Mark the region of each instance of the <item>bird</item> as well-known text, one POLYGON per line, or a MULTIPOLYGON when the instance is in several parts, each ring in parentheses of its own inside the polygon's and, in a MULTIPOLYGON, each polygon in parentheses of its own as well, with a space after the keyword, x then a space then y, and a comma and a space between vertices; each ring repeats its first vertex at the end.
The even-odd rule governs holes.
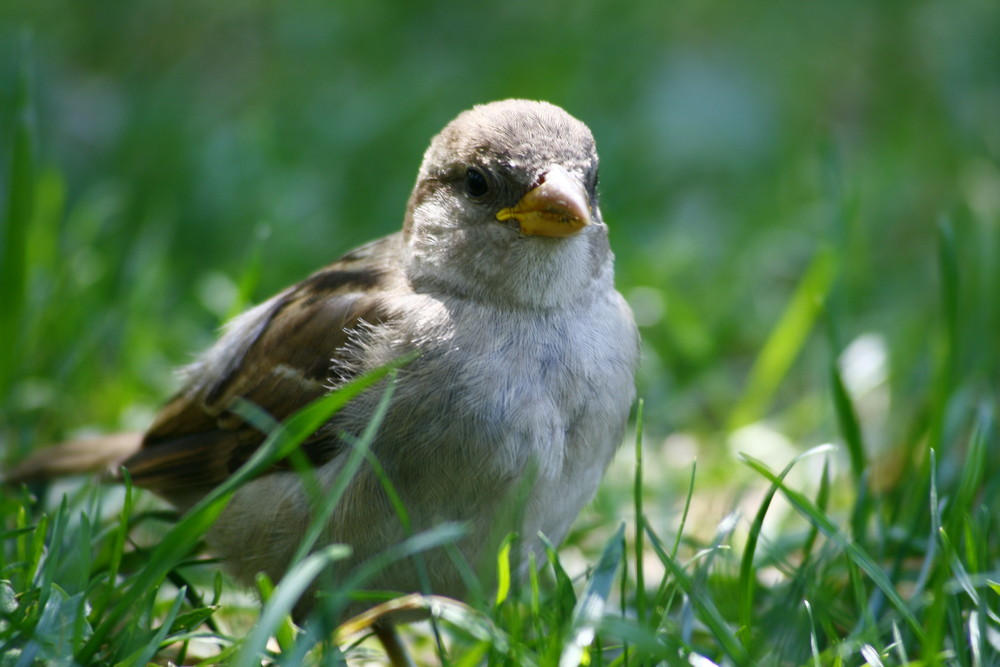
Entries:
MULTIPOLYGON (((151 491, 182 511, 188 510, 250 458, 267 437, 236 405, 251 402, 278 422, 365 373, 412 355, 396 372, 389 401, 370 445, 370 458, 354 472, 323 530, 323 544, 348 544, 351 556, 335 564, 334 583, 413 533, 454 521, 466 530, 455 546, 467 565, 495 561, 498 541, 507 529, 518 533, 522 568, 533 553, 544 563, 544 540, 559 545, 582 507, 590 501, 622 440, 634 398, 640 340, 631 311, 614 284, 614 260, 598 197, 598 156, 591 130, 563 109, 547 102, 511 99, 476 105, 460 114, 435 136, 425 153, 398 232, 367 243, 226 323, 216 343, 181 371, 181 387, 142 434, 115 434, 93 441, 67 443, 60 456, 46 450, 5 474, 8 483, 89 467, 125 468, 134 485, 151 491)), ((239 488, 207 534, 207 546, 237 579, 251 586, 260 571, 277 581, 288 569, 311 520, 310 498, 298 471, 279 463, 239 488)), ((327 494, 385 395, 384 382, 357 395, 298 447, 327 494)), ((468 589, 453 548, 424 552, 420 569, 410 558, 381 568, 365 585, 372 590, 403 594, 416 591, 462 598, 468 589)), ((296 610, 309 610, 312 600, 303 598, 296 610)))

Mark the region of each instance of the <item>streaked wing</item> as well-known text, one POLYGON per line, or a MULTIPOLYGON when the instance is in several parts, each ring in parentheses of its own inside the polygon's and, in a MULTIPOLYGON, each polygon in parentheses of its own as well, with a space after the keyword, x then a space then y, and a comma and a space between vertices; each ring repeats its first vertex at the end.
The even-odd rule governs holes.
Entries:
MULTIPOLYGON (((349 378, 355 369, 342 357, 351 334, 362 335, 367 326, 381 323, 385 315, 380 296, 386 286, 398 278, 398 269, 380 258, 393 257, 400 241, 398 233, 357 249, 235 321, 235 325, 192 371, 187 386, 165 405, 146 434, 140 451, 124 463, 136 485, 149 489, 182 506, 195 501, 235 471, 261 444, 266 436, 229 410, 235 398, 241 397, 253 403, 280 421, 329 391, 332 386, 349 378)), ((315 454, 305 442, 305 452, 315 454)))

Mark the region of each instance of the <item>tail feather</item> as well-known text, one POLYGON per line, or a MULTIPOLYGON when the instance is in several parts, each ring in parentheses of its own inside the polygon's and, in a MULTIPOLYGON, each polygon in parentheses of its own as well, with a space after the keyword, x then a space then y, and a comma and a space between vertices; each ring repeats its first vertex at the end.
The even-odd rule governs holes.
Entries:
POLYGON ((140 450, 143 434, 138 432, 125 432, 93 438, 68 441, 40 450, 7 471, 0 472, 0 481, 13 484, 42 481, 72 475, 94 473, 114 473, 120 464, 140 450))

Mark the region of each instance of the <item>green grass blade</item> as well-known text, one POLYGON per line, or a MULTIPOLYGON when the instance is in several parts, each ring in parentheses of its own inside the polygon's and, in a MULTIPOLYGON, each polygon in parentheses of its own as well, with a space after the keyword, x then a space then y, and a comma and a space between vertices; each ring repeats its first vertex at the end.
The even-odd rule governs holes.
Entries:
POLYGON ((669 646, 671 638, 663 638, 650 628, 641 626, 628 619, 617 616, 605 616, 600 622, 600 633, 607 636, 616 637, 626 642, 634 654, 630 656, 631 660, 627 661, 624 655, 615 660, 611 665, 640 664, 658 664, 661 660, 671 665, 670 658, 677 659, 677 651, 671 652, 669 646))
POLYGON ((691 472, 685 498, 685 503, 682 512, 676 536, 670 554, 672 558, 676 558, 679 550, 682 538, 690 511, 692 499, 694 494, 695 482, 697 471, 697 461, 693 461, 691 468, 691 472))
POLYGON ((820 655, 819 652, 815 626, 815 621, 813 615, 812 607, 808 600, 804 600, 803 602, 808 614, 809 622, 810 646, 811 657, 812 657, 814 667, 821 667, 820 655))
POLYGON ((942 552, 947 555, 953 583, 956 585, 967 595, 974 606, 979 606, 980 602, 980 597, 972 580, 967 570, 959 557, 959 551, 952 544, 946 532, 942 531, 939 536, 942 544, 942 552))
POLYGON ((128 470, 123 468, 122 473, 125 490, 123 506, 119 515, 117 525, 112 533, 112 543, 110 547, 110 561, 108 565, 108 571, 107 584, 103 595, 99 597, 95 604, 92 616, 96 618, 101 618, 111 602, 121 564, 125 544, 128 534, 129 519, 132 511, 133 488, 128 470))
MULTIPOLYGON (((817 492, 816 505, 822 513, 826 513, 830 499, 830 460, 828 458, 824 460, 824 464, 820 480, 820 485, 817 492)), ((803 564, 808 562, 812 556, 812 552, 819 534, 818 528, 814 525, 810 524, 810 529, 801 549, 801 556, 803 564)))
POLYGON ((856 484, 862 484, 867 461, 861 430, 852 401, 843 382, 838 364, 834 361, 830 366, 830 383, 836 416, 840 431, 848 451, 853 478, 856 484))
POLYGON ((950 220, 943 218, 938 225, 938 259, 941 284, 941 303, 945 335, 943 357, 943 379, 949 387, 954 376, 955 363, 959 334, 959 300, 960 278, 958 251, 953 226, 950 220))
POLYGON ((887 576, 866 552, 848 539, 839 529, 835 523, 810 500, 800 493, 789 488, 760 461, 746 454, 740 454, 742 460, 764 477, 780 488, 786 498, 794 508, 821 531, 830 540, 847 553, 851 561, 865 573, 886 596, 897 610, 905 619, 916 636, 922 638, 925 634, 920 624, 887 576))
POLYGON ((26 32, 21 39, 18 70, 14 94, 14 129, 11 143, 11 163, 3 227, 0 231, 0 291, 4 295, 0 300, 0 372, 0 386, 4 386, 11 377, 18 359, 27 287, 27 241, 35 194, 34 135, 34 106, 31 87, 30 65, 31 39, 26 32))
POLYGON ((803 347, 823 307, 824 301, 833 285, 836 272, 835 255, 830 251, 820 251, 815 256, 776 326, 765 343, 750 372, 746 390, 732 413, 729 425, 730 431, 759 419, 765 411, 778 387, 803 347))
MULTIPOLYGON (((674 541, 669 555, 671 559, 676 559, 689 514, 694 490, 697 468, 697 461, 692 463, 691 472, 685 498, 685 502, 674 541)), ((654 602, 653 608, 668 608, 672 594, 672 589, 669 577, 664 577, 661 581, 654 602)), ((646 532, 652 532, 655 540, 660 541, 651 527, 646 523, 646 532)))
POLYGON ((928 446, 934 448, 946 459, 950 443, 943 438, 947 411, 955 386, 959 338, 959 308, 960 270, 954 230, 950 220, 943 218, 938 224, 938 266, 941 285, 941 306, 942 330, 936 340, 935 351, 935 375, 929 399, 930 415, 928 446))
MULTIPOLYGON (((573 586, 572 580, 563 568, 554 545, 543 535, 539 533, 539 538, 543 545, 546 553, 547 561, 552 568, 556 587, 552 597, 562 608, 574 609, 577 603, 577 598, 573 586)), ((561 618, 563 614, 557 615, 561 618)))
POLYGON ((944 521, 945 530, 952 535, 958 535, 960 526, 967 516, 974 514, 973 503, 981 489, 986 470, 989 445, 992 441, 993 423, 993 411, 989 405, 985 404, 981 408, 964 459, 958 484, 953 497, 948 506, 947 515, 944 521))
POLYGON ((606 544, 599 561, 582 596, 579 600, 573 614, 572 628, 572 637, 564 647, 559 662, 560 667, 574 667, 579 664, 587 648, 593 641, 615 580, 615 575, 623 558, 625 525, 621 524, 616 532, 606 544))
POLYGON ((711 596, 699 589, 681 566, 673 558, 669 556, 654 533, 647 531, 651 545, 661 561, 691 602, 700 620, 706 625, 729 658, 738 665, 749 665, 749 655, 715 604, 711 596))
POLYGON ((636 555, 635 559, 636 613, 639 623, 644 623, 646 618, 646 594, 644 569, 643 565, 645 522, 643 503, 643 461, 642 454, 643 432, 643 413, 644 403, 641 398, 638 402, 636 414, 635 475, 633 486, 633 499, 635 519, 634 536, 635 545, 634 550, 636 555))
POLYGON ((395 563, 432 549, 452 545, 468 533, 465 525, 453 522, 446 522, 419 533, 389 548, 366 561, 353 570, 328 597, 329 604, 327 606, 330 611, 337 613, 347 604, 350 592, 360 589, 379 572, 395 563))
MULTIPOLYGON (((53 517, 50 544, 55 546, 57 553, 61 548, 65 541, 65 535, 69 518, 69 509, 67 496, 63 496, 58 509, 53 517)), ((41 561, 40 576, 38 576, 35 583, 44 592, 51 590, 53 582, 57 580, 56 571, 58 559, 51 549, 41 561)))
POLYGON ((510 592, 511 582, 510 552, 515 536, 511 533, 504 540, 498 550, 497 559, 497 588, 495 597, 494 608, 499 608, 506 600, 510 592))
POLYGON ((148 664, 156 654, 168 633, 171 629, 183 603, 185 591, 180 590, 166 616, 162 620, 161 625, 151 638, 146 639, 141 647, 119 664, 123 667, 140 666, 148 664))
POLYGON ((929 508, 930 522, 930 532, 924 552, 923 563, 913 586, 913 597, 917 598, 922 595, 931 575, 934 566, 937 562, 938 537, 941 530, 941 519, 939 498, 937 488, 937 457, 936 450, 931 449, 929 454, 930 470, 929 508))
MULTIPOLYGON (((394 382, 389 382, 361 438, 353 444, 351 453, 331 488, 314 499, 313 517, 307 530, 291 561, 293 564, 303 560, 317 542, 328 525, 329 519, 361 464, 368 456, 370 445, 386 414, 393 392, 394 382)), ((394 378, 395 370, 390 377, 394 378)))
MULTIPOLYGON (((778 485, 772 484, 763 498, 750 528, 742 558, 739 577, 739 627, 738 634, 744 646, 749 648, 750 630, 753 626, 753 602, 756 579, 753 565, 756 548, 766 515, 774 496, 778 490, 778 485)), ((793 458, 777 477, 782 482, 799 461, 817 454, 829 452, 835 448, 831 445, 822 445, 811 449, 793 458)))
POLYGON ((335 561, 343 559, 350 555, 350 548, 344 545, 334 544, 316 551, 290 569, 268 600, 256 625, 244 641, 237 655, 231 664, 235 667, 247 667, 259 664, 268 640, 282 624, 296 603, 318 575, 335 561))
MULTIPOLYGON (((282 653, 288 653, 294 650, 296 633, 294 624, 290 616, 286 615, 280 620, 275 628, 271 631, 275 638, 282 653)), ((271 599, 274 593, 274 585, 269 576, 264 572, 259 572, 256 576, 255 582, 263 604, 266 605, 271 599)), ((349 549, 343 547, 346 551, 349 555, 349 549)))

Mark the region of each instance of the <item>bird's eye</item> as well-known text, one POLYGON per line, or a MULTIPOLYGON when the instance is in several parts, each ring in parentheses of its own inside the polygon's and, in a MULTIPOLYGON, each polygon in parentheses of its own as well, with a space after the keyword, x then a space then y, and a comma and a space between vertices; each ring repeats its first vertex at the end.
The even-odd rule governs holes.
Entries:
POLYGON ((482 172, 477 169, 469 168, 466 173, 465 184, 466 190, 469 196, 476 198, 484 196, 488 192, 489 188, 488 182, 482 172))

